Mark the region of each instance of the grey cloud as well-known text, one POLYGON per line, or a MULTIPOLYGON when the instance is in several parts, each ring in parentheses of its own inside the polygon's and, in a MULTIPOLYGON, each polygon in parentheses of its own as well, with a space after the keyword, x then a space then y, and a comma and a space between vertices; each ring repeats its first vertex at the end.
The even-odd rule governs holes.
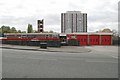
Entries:
POLYGON ((49 31, 49 30, 53 30, 55 32, 60 32, 60 26, 61 28, 60 24, 61 26, 60 21, 60 14, 49 14, 45 16, 45 29, 49 31))
POLYGON ((3 6, 4 4, 5 3, 0 3, 0 6, 3 6))
POLYGON ((91 32, 95 32, 100 30, 104 28, 105 28, 107 27, 103 24, 101 23, 97 23, 93 22, 92 23, 88 25, 88 31, 91 32))
POLYGON ((88 24, 88 31, 91 31, 89 32, 94 31, 94 32, 100 30, 101 30, 105 28, 110 28, 108 29, 114 30, 112 29, 118 30, 118 26, 117 22, 115 23, 107 23, 99 22, 95 23, 97 22, 92 22, 88 24))
POLYGON ((44 29, 49 31, 52 30, 55 32, 60 32, 61 28, 60 25, 46 25, 44 29))
POLYGON ((101 12, 99 13, 98 13, 90 15, 88 13, 88 20, 91 22, 117 22, 117 15, 116 17, 117 13, 107 12, 102 12, 104 13, 101 12))
MULTIPOLYGON (((118 12, 117 6, 117 2, 116 5, 112 3, 113 0, 110 1, 110 0, 98 0, 98 4, 97 2, 98 5, 94 4, 94 1, 93 4, 87 4, 86 6, 86 2, 89 0, 80 0, 79 3, 75 3, 75 0, 73 4, 72 1, 66 4, 65 8, 61 11, 66 11, 70 9, 71 10, 80 10, 81 12, 86 11, 86 12, 88 15, 88 29, 89 31, 93 31, 97 30, 101 28, 105 28, 102 26, 117 26, 112 24, 117 22, 117 10, 118 12), (89 8, 90 5, 95 5, 95 7, 93 8, 89 8), (67 9, 66 7, 67 5, 67 9), (100 1, 100 4, 99 2, 100 1)), ((61 15, 60 15, 61 13, 56 12, 52 11, 54 12, 53 14, 48 12, 47 14, 44 14, 43 10, 42 12, 42 8, 33 7, 35 8, 33 9, 30 7, 31 11, 33 11, 36 13, 31 15, 33 16, 29 16, 29 15, 28 13, 28 17, 20 17, 21 15, 17 17, 14 16, 16 15, 6 16, 0 16, 0 25, 2 25, 6 24, 11 26, 12 25, 17 25, 14 27, 19 26, 24 26, 20 28, 25 28, 28 23, 32 24, 36 29, 37 27, 37 19, 44 19, 45 21, 45 26, 48 30, 49 27, 47 26, 53 26, 49 29, 55 29, 53 30, 59 31, 60 27, 60 21, 61 15)), ((22 4, 15 6, 15 10, 18 9, 23 9, 23 11, 28 8, 25 8, 25 5, 20 5, 22 4)), ((58 2, 53 0, 49 2, 47 3, 50 3, 52 5, 57 3, 58 2)), ((4 3, 0 3, 1 6, 4 3)), ((95 0, 90 0, 93 1, 95 0)), ((29 6, 31 5, 27 5, 29 6)), ((56 7, 58 7, 57 5, 56 7)), ((24 14, 23 12, 22 14, 24 14)), ((62 7, 62 4, 61 5, 62 7)))
POLYGON ((68 7, 72 8, 73 9, 79 8, 79 6, 74 4, 70 2, 69 1, 68 7))
POLYGON ((17 25, 31 23, 35 23, 33 21, 36 19, 33 17, 21 17, 7 16, 2 16, 0 17, 1 19, 1 24, 11 24, 16 25, 17 23, 17 25))
POLYGON ((92 12, 88 13, 88 20, 91 22, 117 22, 117 19, 118 15, 117 14, 118 12, 119 11, 114 8, 109 7, 105 8, 104 9, 104 5, 102 9, 102 6, 101 8, 97 8, 100 10, 95 10, 92 12))
POLYGON ((2 25, 6 25, 12 27, 16 27, 17 29, 24 30, 26 29, 28 24, 32 24, 34 28, 38 27, 36 26, 37 22, 36 18, 34 16, 28 17, 21 17, 7 16, 3 16, 1 17, 0 18, 1 22, 0 20, 1 24, 0 22, 1 27, 2 25))
POLYGON ((56 4, 56 1, 51 1, 48 3, 52 4, 56 4))
POLYGON ((49 14, 45 16, 45 21, 46 25, 60 25, 60 14, 49 14))
POLYGON ((112 5, 112 3, 111 3, 107 1, 103 3, 97 7, 95 7, 97 8, 92 10, 94 11, 90 11, 88 14, 88 27, 89 25, 88 31, 95 31, 108 27, 106 28, 115 29, 117 30, 118 14, 117 5, 115 6, 116 5, 112 5))
POLYGON ((20 5, 15 6, 16 9, 24 9, 23 5, 22 5, 18 4, 20 5))
POLYGON ((49 27, 46 26, 52 26, 53 29, 58 31, 58 28, 60 27, 53 27, 57 25, 57 26, 60 25, 60 16, 56 14, 48 14, 50 15, 45 15, 47 16, 43 15, 46 16, 42 18, 37 15, 36 16, 22 17, 7 16, 1 16, 0 18, 1 22, 0 20, 1 24, 0 22, 1 27, 3 25, 8 25, 9 26, 14 25, 14 27, 18 27, 18 25, 24 27, 23 29, 22 27, 23 31, 25 28, 26 27, 27 29, 27 24, 32 24, 35 29, 37 29, 37 20, 40 19, 44 19, 45 23, 44 25, 46 29, 47 28, 49 30, 50 30, 49 27))

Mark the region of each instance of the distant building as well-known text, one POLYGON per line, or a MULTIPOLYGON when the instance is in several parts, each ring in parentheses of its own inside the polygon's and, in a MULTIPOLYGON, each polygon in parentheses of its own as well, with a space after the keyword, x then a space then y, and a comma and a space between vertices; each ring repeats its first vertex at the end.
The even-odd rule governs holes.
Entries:
POLYGON ((120 38, 120 0, 118 3, 118 32, 120 38))
POLYGON ((37 20, 38 28, 38 33, 43 33, 44 29, 43 31, 44 25, 44 20, 43 19, 41 20, 37 20))
POLYGON ((81 32, 87 32, 87 13, 82 13, 79 11, 67 11, 66 13, 62 13, 61 16, 61 33, 68 33, 81 32))

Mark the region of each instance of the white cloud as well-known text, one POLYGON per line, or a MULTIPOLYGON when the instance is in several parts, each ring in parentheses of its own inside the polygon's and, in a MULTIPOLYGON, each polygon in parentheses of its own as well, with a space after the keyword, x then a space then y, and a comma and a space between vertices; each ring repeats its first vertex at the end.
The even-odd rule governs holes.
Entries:
POLYGON ((75 10, 83 12, 88 14, 88 31, 95 31, 101 29, 105 27, 109 27, 111 29, 116 29, 118 28, 117 24, 118 12, 118 1, 120 0, 8 0, 0 0, 0 26, 5 25, 13 26, 17 28, 17 29, 26 30, 28 22, 29 23, 31 23, 34 27, 34 29, 37 29, 37 22, 36 24, 37 19, 44 19, 45 21, 45 30, 52 30, 60 32, 60 27, 61 27, 60 23, 61 13, 71 10, 75 10))

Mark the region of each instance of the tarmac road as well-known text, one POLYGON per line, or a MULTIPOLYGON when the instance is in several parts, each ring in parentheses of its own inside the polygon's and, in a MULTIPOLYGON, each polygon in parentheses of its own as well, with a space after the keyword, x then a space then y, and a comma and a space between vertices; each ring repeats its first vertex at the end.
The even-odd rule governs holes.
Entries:
POLYGON ((53 52, 35 51, 22 50, 8 49, 2 49, 2 77, 5 78, 117 78, 118 76, 118 51, 116 46, 103 47, 101 46, 95 46, 91 47, 85 47, 91 49, 91 52, 83 53, 67 53, 67 54, 64 52, 53 52))

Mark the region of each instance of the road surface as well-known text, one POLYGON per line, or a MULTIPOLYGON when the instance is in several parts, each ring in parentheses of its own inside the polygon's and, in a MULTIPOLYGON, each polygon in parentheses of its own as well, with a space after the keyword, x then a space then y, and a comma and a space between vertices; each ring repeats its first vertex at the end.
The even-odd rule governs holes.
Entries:
POLYGON ((100 46, 94 46, 92 47, 85 47, 92 50, 91 52, 83 53, 75 53, 53 52, 35 51, 22 50, 6 49, 2 49, 2 77, 5 78, 117 78, 118 76, 118 48, 115 46, 104 47, 100 46))

